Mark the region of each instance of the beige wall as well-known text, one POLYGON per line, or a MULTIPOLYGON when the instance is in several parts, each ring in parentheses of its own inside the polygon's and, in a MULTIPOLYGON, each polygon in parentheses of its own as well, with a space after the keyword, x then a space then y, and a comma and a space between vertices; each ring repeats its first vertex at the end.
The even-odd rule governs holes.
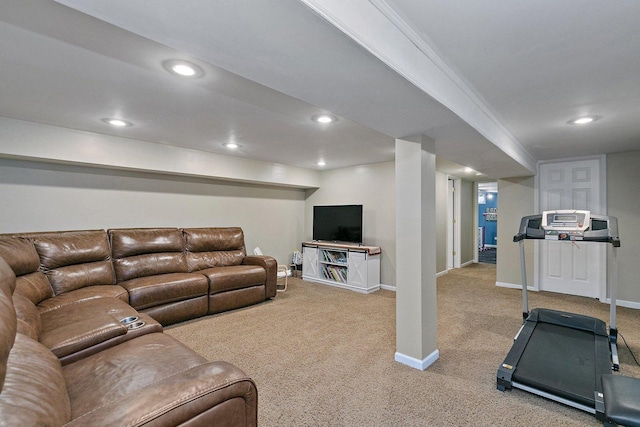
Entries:
MULTIPOLYGON (((292 251, 300 248, 300 242, 312 238, 312 209, 315 204, 364 204, 364 243, 382 246, 381 269, 381 283, 395 287, 396 264, 395 229, 395 165, 390 162, 320 172, 320 189, 307 191, 293 188, 255 185, 219 180, 178 176, 6 159, 0 159, 0 192, 4 200, 0 207, 0 232, 12 232, 127 227, 151 227, 240 226, 244 229, 247 247, 250 252, 256 245, 282 263, 290 262, 292 251)), ((437 272, 446 271, 446 206, 447 176, 437 172, 437 272)), ((462 220, 469 223, 468 237, 462 236, 463 248, 474 242, 472 221, 462 220)), ((463 196, 462 211, 472 215, 472 201, 463 196)), ((465 183, 463 190, 471 183, 465 183)))
MULTIPOLYGON (((499 218, 497 228, 497 282, 509 285, 521 285, 520 254, 518 245, 513 242, 513 237, 518 230, 521 217, 534 214, 535 184, 534 177, 498 180, 498 212, 499 218)), ((527 281, 529 286, 533 286, 533 276, 534 270, 533 259, 533 241, 528 239, 525 243, 525 258, 527 265, 527 281)))
MULTIPOLYGON (((247 247, 250 252, 256 245, 282 263, 289 263, 292 251, 299 248, 301 242, 312 238, 312 209, 315 204, 364 204, 364 243, 382 246, 381 269, 381 283, 395 287, 395 175, 393 162, 326 171, 321 173, 321 189, 306 190, 246 184, 215 180, 47 163, 0 159, 0 189, 4 202, 0 206, 0 232, 13 232, 125 227, 144 227, 240 226, 244 229, 247 247)), ((446 271, 446 175, 437 172, 438 192, 443 201, 438 203, 438 271, 446 271)))
POLYGON ((308 190, 305 207, 303 240, 311 240, 313 223, 313 205, 363 204, 363 236, 364 244, 382 247, 381 262, 381 284, 395 286, 396 261, 395 228, 395 169, 394 162, 383 163, 330 170, 322 172, 320 176, 320 188, 316 190, 308 190))
POLYGON ((243 228, 247 250, 251 252, 255 246, 260 246, 264 253, 276 257, 280 263, 290 262, 292 251, 298 247, 304 233, 304 191, 299 189, 251 185, 204 179, 73 166, 0 159, 0 192, 2 199, 0 206, 0 232, 11 232, 129 227, 158 227, 239 226, 243 228))
POLYGON ((617 297, 624 305, 624 301, 634 303, 636 308, 640 307, 640 264, 637 259, 640 251, 640 151, 624 153, 613 154, 607 155, 607 194, 608 214, 617 217, 621 242, 621 246, 618 251, 618 292, 617 297))

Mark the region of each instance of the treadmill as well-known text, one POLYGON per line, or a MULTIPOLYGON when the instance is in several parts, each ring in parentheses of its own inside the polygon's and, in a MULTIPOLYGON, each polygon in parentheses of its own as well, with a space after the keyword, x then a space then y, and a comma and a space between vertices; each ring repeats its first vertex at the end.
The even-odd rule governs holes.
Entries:
POLYGON ((497 389, 503 391, 515 387, 593 414, 600 420, 605 420, 601 376, 619 370, 616 321, 617 249, 620 245, 616 217, 591 214, 588 210, 557 210, 522 217, 519 230, 512 240, 519 243, 520 249, 523 299, 523 324, 515 338, 513 345, 497 372, 497 389), (605 322, 596 318, 560 311, 538 308, 528 311, 527 288, 524 243, 524 239, 538 239, 611 243, 613 267, 611 271, 610 308, 610 326, 608 332, 605 322))

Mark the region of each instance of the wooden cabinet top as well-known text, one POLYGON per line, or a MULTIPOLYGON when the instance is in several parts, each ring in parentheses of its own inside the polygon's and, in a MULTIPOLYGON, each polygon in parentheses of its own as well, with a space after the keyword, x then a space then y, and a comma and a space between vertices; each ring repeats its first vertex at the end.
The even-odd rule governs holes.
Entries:
POLYGON ((366 252, 370 255, 375 255, 381 253, 381 247, 375 246, 357 245, 359 244, 341 243, 321 241, 309 241, 301 243, 304 246, 310 247, 329 248, 336 248, 349 250, 366 252))

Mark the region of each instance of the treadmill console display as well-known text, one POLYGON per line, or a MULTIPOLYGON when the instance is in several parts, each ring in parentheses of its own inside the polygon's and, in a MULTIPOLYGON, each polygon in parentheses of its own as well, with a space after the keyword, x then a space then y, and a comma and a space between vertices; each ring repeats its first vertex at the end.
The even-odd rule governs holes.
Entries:
POLYGON ((544 231, 544 236, 546 240, 583 240, 585 231, 591 226, 590 211, 576 210, 557 210, 555 211, 545 211, 542 215, 542 222, 541 226, 544 231))

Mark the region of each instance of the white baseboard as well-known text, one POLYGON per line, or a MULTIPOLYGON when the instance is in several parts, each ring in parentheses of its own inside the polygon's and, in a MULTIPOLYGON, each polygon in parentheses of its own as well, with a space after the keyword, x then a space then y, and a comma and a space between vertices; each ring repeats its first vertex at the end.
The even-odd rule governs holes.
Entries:
MULTIPOLYGON (((629 301, 621 300, 616 300, 616 307, 623 307, 635 309, 640 309, 640 303, 638 302, 629 301)), ((610 298, 607 298, 605 302, 608 304, 612 303, 611 302, 610 298)))
MULTIPOLYGON (((522 289, 522 285, 503 282, 496 282, 496 286, 500 287, 518 289, 522 289)), ((530 287, 526 287, 529 289, 530 289, 530 287)))
POLYGON ((461 268, 476 263, 474 260, 471 260, 466 262, 462 264, 461 263, 461 268))
MULTIPOLYGON (((522 285, 502 282, 496 282, 496 286, 500 287, 516 289, 522 290, 522 285)), ((536 292, 536 290, 531 286, 527 286, 527 290, 536 292)))
POLYGON ((436 348, 436 350, 426 357, 425 359, 421 360, 403 354, 398 352, 395 353, 395 361, 406 365, 423 371, 429 366, 435 362, 439 357, 439 352, 436 348))
MULTIPOLYGON (((396 286, 387 285, 381 284, 379 288, 392 291, 396 291, 396 286)), ((444 271, 443 271, 436 273, 436 277, 439 277, 444 275, 448 273, 448 270, 444 271)))

